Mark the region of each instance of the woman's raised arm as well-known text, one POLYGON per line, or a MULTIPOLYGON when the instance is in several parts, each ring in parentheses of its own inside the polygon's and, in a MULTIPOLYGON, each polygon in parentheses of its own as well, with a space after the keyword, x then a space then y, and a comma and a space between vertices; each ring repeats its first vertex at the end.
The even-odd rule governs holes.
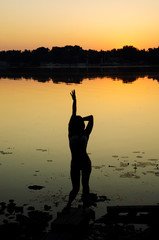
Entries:
POLYGON ((72 97, 73 101, 72 110, 72 115, 75 116, 76 116, 77 109, 76 102, 76 97, 75 90, 72 90, 74 91, 70 91, 72 92, 70 93, 72 97))

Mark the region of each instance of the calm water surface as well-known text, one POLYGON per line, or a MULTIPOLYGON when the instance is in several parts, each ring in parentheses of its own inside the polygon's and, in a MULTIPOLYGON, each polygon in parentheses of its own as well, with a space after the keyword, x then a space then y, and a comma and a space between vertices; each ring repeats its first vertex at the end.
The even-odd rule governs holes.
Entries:
POLYGON ((139 78, 132 83, 127 84, 119 80, 114 80, 104 77, 105 78, 84 79, 82 84, 68 84, 64 83, 56 84, 51 81, 43 83, 29 79, 22 78, 17 80, 0 78, 0 109, 1 113, 0 124, 0 201, 6 201, 13 199, 20 204, 25 203, 30 205, 41 206, 45 204, 52 205, 54 212, 62 209, 66 203, 71 186, 69 174, 70 164, 70 154, 67 133, 68 124, 72 109, 72 102, 70 94, 71 89, 76 89, 77 97, 77 113, 83 116, 93 113, 95 121, 94 128, 88 146, 88 152, 92 161, 92 172, 90 182, 90 188, 91 192, 96 193, 100 196, 105 195, 112 200, 107 203, 99 203, 97 209, 97 216, 104 213, 107 205, 142 204, 157 204, 159 201, 158 183, 159 179, 159 150, 158 146, 159 140, 159 85, 158 81, 146 78, 139 78), (31 185, 40 185, 46 187, 38 191, 27 189, 31 185))

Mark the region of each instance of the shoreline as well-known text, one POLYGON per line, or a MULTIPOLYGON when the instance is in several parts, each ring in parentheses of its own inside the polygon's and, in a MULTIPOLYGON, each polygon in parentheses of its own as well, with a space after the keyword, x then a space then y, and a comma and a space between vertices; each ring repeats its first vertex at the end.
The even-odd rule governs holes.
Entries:
MULTIPOLYGON (((7 203, 3 202, 0 203, 0 212, 1 218, 4 216, 3 224, 0 224, 0 236, 2 240, 5 239, 22 240, 42 240, 46 239, 52 231, 50 228, 53 220, 53 216, 51 212, 51 206, 45 205, 44 206, 43 210, 36 210, 34 206, 28 206, 27 204, 23 204, 23 206, 17 206, 13 199, 7 203)), ((104 239, 111 240, 116 239, 123 240, 121 239, 130 240, 146 240, 155 237, 157 233, 158 229, 158 224, 154 218, 151 224, 146 224, 137 224, 133 222, 129 222, 125 223, 124 221, 119 222, 113 221, 109 221, 106 213, 104 216, 98 219, 94 220, 92 219, 82 237, 80 240, 97 240, 95 239, 106 240, 104 239)))
POLYGON ((97 69, 95 68, 104 69, 118 69, 116 68, 124 69, 131 68, 129 69, 138 68, 136 69, 143 68, 159 68, 159 65, 125 65, 81 65, 63 64, 48 64, 44 65, 46 64, 42 65, 36 66, 32 65, 20 65, 14 66, 6 65, 0 65, 0 69, 2 70, 9 69, 44 69, 63 69, 61 68, 68 69, 66 68, 71 69, 97 69))

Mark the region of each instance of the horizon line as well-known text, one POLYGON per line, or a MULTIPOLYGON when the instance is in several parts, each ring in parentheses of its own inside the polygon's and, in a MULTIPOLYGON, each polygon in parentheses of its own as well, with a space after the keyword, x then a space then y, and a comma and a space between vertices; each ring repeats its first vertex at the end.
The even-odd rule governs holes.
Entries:
POLYGON ((0 50, 0 52, 15 51, 22 51, 20 52, 28 51, 32 51, 36 50, 40 48, 45 48, 50 50, 51 51, 52 49, 58 47, 56 48, 72 47, 77 47, 75 46, 82 48, 82 50, 87 51, 92 50, 90 51, 95 51, 99 52, 103 51, 104 52, 115 50, 119 50, 124 48, 125 47, 132 47, 140 51, 144 50, 147 51, 150 49, 155 49, 159 48, 159 46, 157 47, 151 47, 147 48, 147 50, 144 48, 140 49, 132 45, 124 45, 120 48, 113 48, 110 50, 104 50, 102 49, 100 50, 88 48, 89 49, 85 49, 81 46, 76 44, 74 45, 66 44, 68 45, 61 46, 57 46, 57 45, 50 47, 52 48, 42 46, 36 47, 38 48, 28 49, 26 48, 22 50, 23 49, 12 49, 4 50, 0 50))

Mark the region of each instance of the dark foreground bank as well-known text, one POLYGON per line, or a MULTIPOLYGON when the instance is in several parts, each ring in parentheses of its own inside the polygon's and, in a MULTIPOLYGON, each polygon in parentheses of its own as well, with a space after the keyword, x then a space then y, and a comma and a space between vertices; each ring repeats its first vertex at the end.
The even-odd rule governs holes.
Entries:
MULTIPOLYGON (((0 239, 3 240, 7 239, 18 240, 43 240, 48 238, 49 232, 52 232, 51 226, 53 221, 53 217, 51 213, 51 206, 44 205, 43 210, 39 211, 35 207, 24 204, 23 206, 17 206, 13 199, 7 203, 3 202, 0 203, 0 217, 1 221, 0 228, 0 239)), ((148 217, 140 215, 137 219, 138 223, 133 223, 136 221, 131 221, 133 215, 131 213, 128 218, 121 214, 121 220, 114 215, 111 214, 111 217, 107 214, 101 218, 96 220, 90 218, 89 224, 80 238, 76 236, 77 239, 92 240, 105 240, 103 239, 111 240, 118 239, 135 240, 139 240, 156 239, 158 232, 159 223, 157 217, 158 211, 155 210, 156 214, 151 214, 147 215, 148 217), (149 219, 147 223, 141 224, 140 220, 145 219, 149 219)), ((94 199, 94 206, 99 201, 109 201, 106 197, 103 196, 98 198, 94 199)))

